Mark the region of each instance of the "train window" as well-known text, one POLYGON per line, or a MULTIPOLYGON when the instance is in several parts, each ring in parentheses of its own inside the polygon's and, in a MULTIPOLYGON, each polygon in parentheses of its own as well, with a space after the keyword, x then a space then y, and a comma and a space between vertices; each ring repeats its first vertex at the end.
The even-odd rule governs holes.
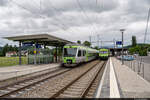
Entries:
POLYGON ((86 55, 86 51, 84 49, 83 54, 84 57, 86 55))
POLYGON ((76 54, 77 48, 64 48, 64 57, 72 57, 76 56, 76 54))
POLYGON ((81 50, 81 55, 84 56, 84 52, 85 51, 81 50))
POLYGON ((84 56, 84 50, 82 50, 82 56, 84 56))
POLYGON ((109 52, 105 51, 100 51, 101 54, 107 54, 109 52))
POLYGON ((81 50, 79 50, 78 53, 78 57, 82 56, 81 55, 81 50))
POLYGON ((84 57, 85 56, 84 49, 82 52, 84 57))

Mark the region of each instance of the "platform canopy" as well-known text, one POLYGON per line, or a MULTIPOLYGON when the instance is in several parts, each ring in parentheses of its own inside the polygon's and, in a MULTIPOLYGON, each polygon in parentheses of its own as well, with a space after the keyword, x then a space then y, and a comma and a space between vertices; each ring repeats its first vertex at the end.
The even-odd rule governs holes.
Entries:
POLYGON ((58 37, 47 34, 37 34, 35 35, 25 35, 17 36, 7 37, 3 37, 6 39, 15 41, 19 41, 23 43, 28 43, 29 42, 41 44, 49 46, 62 46, 69 43, 69 44, 72 43, 73 43, 73 42, 60 38, 58 38, 58 37))

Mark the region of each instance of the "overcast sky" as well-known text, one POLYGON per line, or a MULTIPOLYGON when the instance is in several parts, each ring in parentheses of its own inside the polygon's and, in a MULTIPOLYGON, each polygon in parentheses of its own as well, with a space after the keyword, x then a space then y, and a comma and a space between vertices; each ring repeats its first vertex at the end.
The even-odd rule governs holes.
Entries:
MULTIPOLYGON (((92 36, 92 41, 97 41, 97 34, 101 40, 108 41, 115 39, 116 40, 121 40, 121 33, 118 29, 125 28, 126 30, 124 36, 125 44, 131 44, 131 39, 132 35, 136 36, 139 43, 144 41, 144 36, 146 24, 148 9, 150 6, 150 0, 0 0, 0 46, 7 44, 5 43, 14 44, 13 42, 1 38, 3 37, 12 36, 27 34, 42 34, 46 33, 66 39, 72 41, 76 42, 78 40, 84 41, 89 40, 89 36, 92 36)), ((150 33, 149 28, 148 29, 147 38, 146 43, 150 43, 149 37, 150 33)), ((102 45, 107 45, 110 43, 105 43, 102 45)))

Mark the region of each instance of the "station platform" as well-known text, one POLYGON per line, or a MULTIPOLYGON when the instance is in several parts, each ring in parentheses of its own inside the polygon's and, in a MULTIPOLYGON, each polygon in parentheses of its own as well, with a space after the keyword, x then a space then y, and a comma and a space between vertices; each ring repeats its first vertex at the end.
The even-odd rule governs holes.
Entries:
POLYGON ((99 93, 99 97, 102 98, 150 98, 150 82, 147 81, 140 76, 129 68, 128 66, 124 65, 122 65, 120 60, 119 60, 114 57, 110 57, 106 65, 106 67, 100 83, 101 83, 98 88, 100 92, 99 93))
POLYGON ((34 65, 21 65, 6 67, 1 67, 0 70, 0 81, 2 81, 12 78, 20 76, 29 74, 45 70, 56 67, 59 67, 60 65, 60 63, 50 63, 52 64, 48 64, 34 65))

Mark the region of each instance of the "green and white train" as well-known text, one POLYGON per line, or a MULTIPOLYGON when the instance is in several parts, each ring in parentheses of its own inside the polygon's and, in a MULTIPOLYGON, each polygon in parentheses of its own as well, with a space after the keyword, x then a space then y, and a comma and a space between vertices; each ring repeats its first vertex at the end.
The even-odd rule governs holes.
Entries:
POLYGON ((98 57, 99 51, 95 49, 94 49, 84 46, 76 44, 68 44, 64 46, 63 51, 63 63, 62 61, 63 66, 69 67, 70 66, 74 66, 84 62, 86 62, 96 59, 98 57))
POLYGON ((109 49, 101 48, 99 51, 99 58, 102 60, 107 60, 109 56, 109 49))

